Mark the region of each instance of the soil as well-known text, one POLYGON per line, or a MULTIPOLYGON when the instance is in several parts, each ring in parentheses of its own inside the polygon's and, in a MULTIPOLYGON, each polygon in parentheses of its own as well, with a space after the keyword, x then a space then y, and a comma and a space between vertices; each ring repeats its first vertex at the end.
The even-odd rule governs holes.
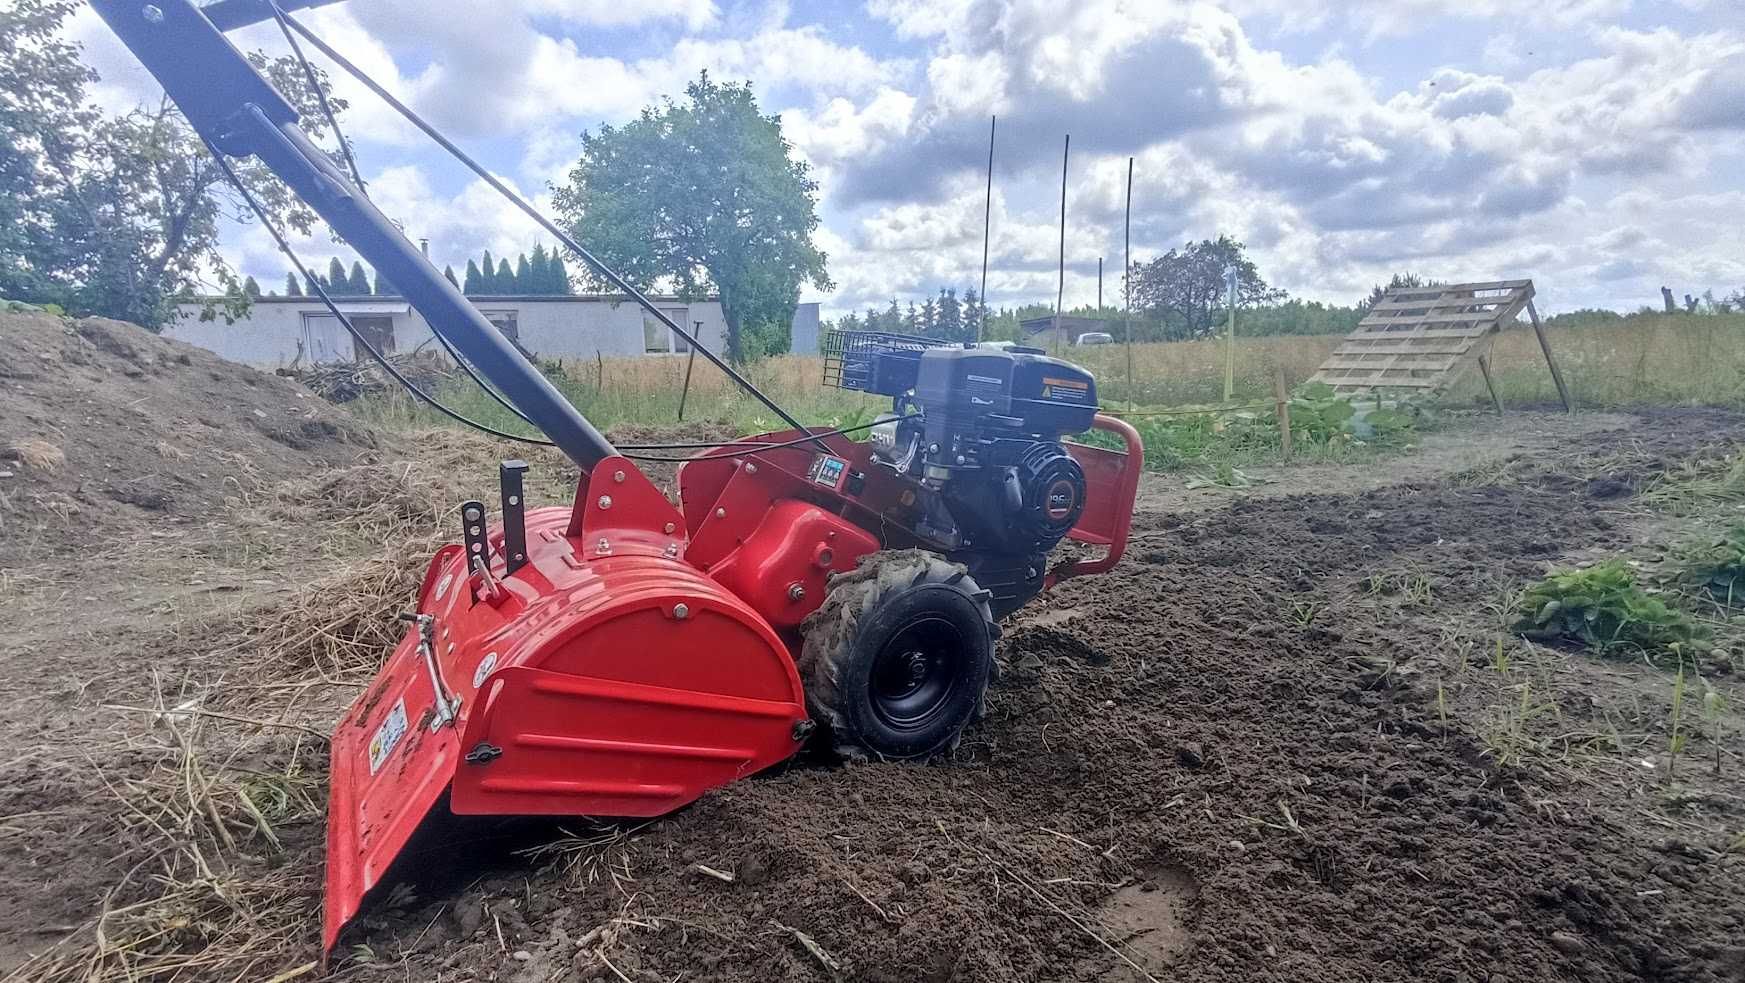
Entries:
MULTIPOLYGON (((1179 479, 1149 478, 1127 557, 1112 575, 1071 581, 1008 622, 987 715, 951 760, 929 765, 844 764, 818 752, 723 789, 675 815, 644 824, 459 825, 401 888, 384 892, 343 941, 335 975, 343 979, 851 981, 1332 980, 1745 980, 1745 780, 1737 712, 1692 738, 1687 763, 1676 782, 1638 760, 1666 748, 1667 673, 1506 640, 1498 598, 1558 562, 1652 549, 1667 520, 1647 515, 1635 496, 1670 468, 1745 443, 1745 417, 1710 410, 1567 419, 1538 413, 1454 426, 1381 468, 1282 471, 1259 493, 1181 493, 1179 479), (1512 729, 1498 722, 1530 693, 1558 709, 1512 729), (1488 669, 1499 637, 1517 668, 1488 669), (1421 576, 1424 590, 1386 586, 1421 576)), ((325 730, 359 689, 355 680, 278 680, 234 633, 301 609, 295 579, 331 563, 339 510, 285 513, 292 541, 260 555, 136 551, 127 579, 50 570, 0 585, 24 624, 0 643, 0 661, 15 684, 0 701, 0 851, 0 964, 28 979, 86 979, 82 962, 25 963, 32 953, 91 943, 95 914, 141 901, 142 834, 114 790, 162 765, 167 739, 148 717, 112 708, 211 697, 203 706, 325 730), (191 578, 232 585, 213 595, 187 586, 191 578)), ((215 855, 250 883, 275 884, 268 931, 287 934, 270 961, 162 974, 175 979, 265 979, 315 957, 319 809, 278 822, 278 851, 251 840, 215 855)), ((213 770, 245 751, 263 772, 304 761, 319 806, 322 766, 302 735, 257 731, 201 753, 213 770)), ((1704 670, 1736 708, 1745 698, 1733 660, 1704 670)), ((233 500, 211 520, 254 531, 260 511, 233 500)), ((219 932, 194 918, 186 952, 212 955, 219 932)), ((264 435, 237 452, 263 462, 284 452, 264 435)))
POLYGON ((46 314, 0 312, 0 529, 14 554, 47 555, 105 548, 117 534, 147 529, 164 532, 208 521, 231 499, 258 493, 276 483, 355 460, 383 446, 378 434, 293 382, 224 360, 204 350, 158 337, 131 324, 96 318, 75 321, 46 314))

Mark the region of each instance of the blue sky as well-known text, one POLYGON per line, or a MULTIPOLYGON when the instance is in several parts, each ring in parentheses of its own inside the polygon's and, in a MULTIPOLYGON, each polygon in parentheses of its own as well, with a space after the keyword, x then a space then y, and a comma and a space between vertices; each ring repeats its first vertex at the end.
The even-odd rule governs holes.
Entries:
MULTIPOLYGON (((910 0, 756 3, 727 0, 350 0, 306 15, 307 22, 525 192, 541 197, 574 159, 581 130, 624 119, 706 69, 719 78, 749 80, 821 181, 822 233, 836 290, 806 295, 835 313, 974 285, 979 277, 987 119, 1000 114, 990 291, 995 304, 1053 301, 1061 137, 1071 131, 1067 304, 1091 302, 1098 256, 1108 258, 1107 296, 1117 292, 1126 157, 1135 156, 1134 256, 1142 260, 1188 240, 1228 233, 1248 242, 1265 276, 1300 297, 1348 303, 1396 270, 1451 280, 1533 276, 1546 310, 1658 303, 1658 288, 1729 294, 1745 285, 1745 8, 1734 0, 1341 0, 1224 0, 1217 2, 910 0)), ((379 205, 456 267, 485 248, 513 255, 539 240, 537 231, 351 84, 340 83, 353 105, 344 122, 379 205)), ((152 84, 86 11, 69 27, 105 80, 96 94, 113 109, 156 97, 152 84)), ((258 228, 227 229, 224 251, 267 286, 282 282, 286 266, 258 228)), ((351 255, 319 233, 299 244, 307 260, 351 255)), ((238 41, 278 52, 277 34, 257 28, 238 41)))

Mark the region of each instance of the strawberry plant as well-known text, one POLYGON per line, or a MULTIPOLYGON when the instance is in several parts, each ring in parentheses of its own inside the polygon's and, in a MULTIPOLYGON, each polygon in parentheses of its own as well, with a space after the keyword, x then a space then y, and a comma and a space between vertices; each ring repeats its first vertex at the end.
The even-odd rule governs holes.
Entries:
POLYGON ((1651 655, 1669 651, 1675 653, 1698 638, 1702 630, 1683 613, 1638 587, 1633 571, 1622 562, 1614 559, 1585 569, 1555 573, 1524 591, 1516 607, 1518 619, 1511 629, 1532 640, 1574 642, 1602 653, 1629 647, 1651 655))
POLYGON ((1681 579, 1708 592, 1719 601, 1730 607, 1739 602, 1745 602, 1745 522, 1732 526, 1716 540, 1690 549, 1682 559, 1681 579))

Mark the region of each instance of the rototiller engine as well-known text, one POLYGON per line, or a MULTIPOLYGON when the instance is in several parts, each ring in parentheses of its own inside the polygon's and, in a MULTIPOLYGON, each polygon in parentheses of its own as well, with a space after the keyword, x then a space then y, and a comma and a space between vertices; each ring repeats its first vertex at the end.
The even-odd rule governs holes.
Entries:
MULTIPOLYGON (((869 331, 832 334, 825 350, 826 383, 892 398, 865 442, 803 428, 561 229, 500 188, 571 250, 794 427, 698 450, 679 468, 676 505, 576 410, 373 205, 356 183, 302 133, 296 112, 220 33, 266 20, 302 37, 349 72, 356 70, 284 11, 312 2, 93 0, 99 13, 156 77, 220 158, 257 156, 409 298, 462 366, 476 366, 512 408, 580 466, 583 476, 571 507, 528 508, 519 460, 502 463, 500 509, 463 503, 461 538, 431 559, 403 640, 333 733, 323 952, 440 800, 455 814, 656 817, 794 755, 820 725, 841 754, 875 760, 924 758, 950 750, 981 710, 1000 620, 1061 579, 1111 569, 1126 544, 1141 460, 1138 436, 1126 423, 1098 414, 1095 382, 1085 370, 1030 349, 997 350, 869 331), (1126 453, 1061 440, 1094 427, 1119 436, 1126 453), (1107 549, 1100 558, 1049 561, 1064 538, 1107 549)), ((416 125, 435 131, 383 92, 416 125)))

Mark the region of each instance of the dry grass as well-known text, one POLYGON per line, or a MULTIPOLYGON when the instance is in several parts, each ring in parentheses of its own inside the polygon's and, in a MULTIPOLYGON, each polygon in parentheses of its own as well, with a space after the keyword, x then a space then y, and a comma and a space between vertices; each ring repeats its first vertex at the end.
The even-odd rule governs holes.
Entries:
POLYGON ((56 445, 42 439, 25 439, 8 448, 2 456, 16 460, 23 466, 47 474, 57 474, 64 466, 66 460, 64 451, 56 445))
POLYGON ((89 805, 122 849, 113 861, 116 875, 92 920, 19 967, 9 980, 26 983, 208 979, 285 981, 312 971, 310 926, 319 923, 321 818, 324 801, 325 743, 299 727, 206 712, 197 693, 184 688, 171 695, 154 673, 155 706, 110 708, 148 727, 100 760, 89 761, 104 790, 89 805))
MULTIPOLYGON (((243 508, 249 521, 289 523, 325 535, 333 572, 266 606, 179 626, 174 644, 198 677, 172 685, 153 677, 146 705, 105 705, 124 737, 102 741, 103 757, 88 762, 97 779, 81 810, 115 847, 110 885, 95 916, 18 968, 8 983, 177 981, 181 980, 284 981, 313 975, 318 943, 327 781, 327 733, 345 704, 373 674, 402 632, 393 615, 407 606, 431 554, 458 530, 457 506, 466 498, 495 498, 494 467, 505 448, 469 434, 445 430, 413 437, 424 453, 416 463, 356 465, 279 487, 243 508)), ((573 471, 553 456, 537 455, 529 499, 559 501, 573 493, 573 471)))

